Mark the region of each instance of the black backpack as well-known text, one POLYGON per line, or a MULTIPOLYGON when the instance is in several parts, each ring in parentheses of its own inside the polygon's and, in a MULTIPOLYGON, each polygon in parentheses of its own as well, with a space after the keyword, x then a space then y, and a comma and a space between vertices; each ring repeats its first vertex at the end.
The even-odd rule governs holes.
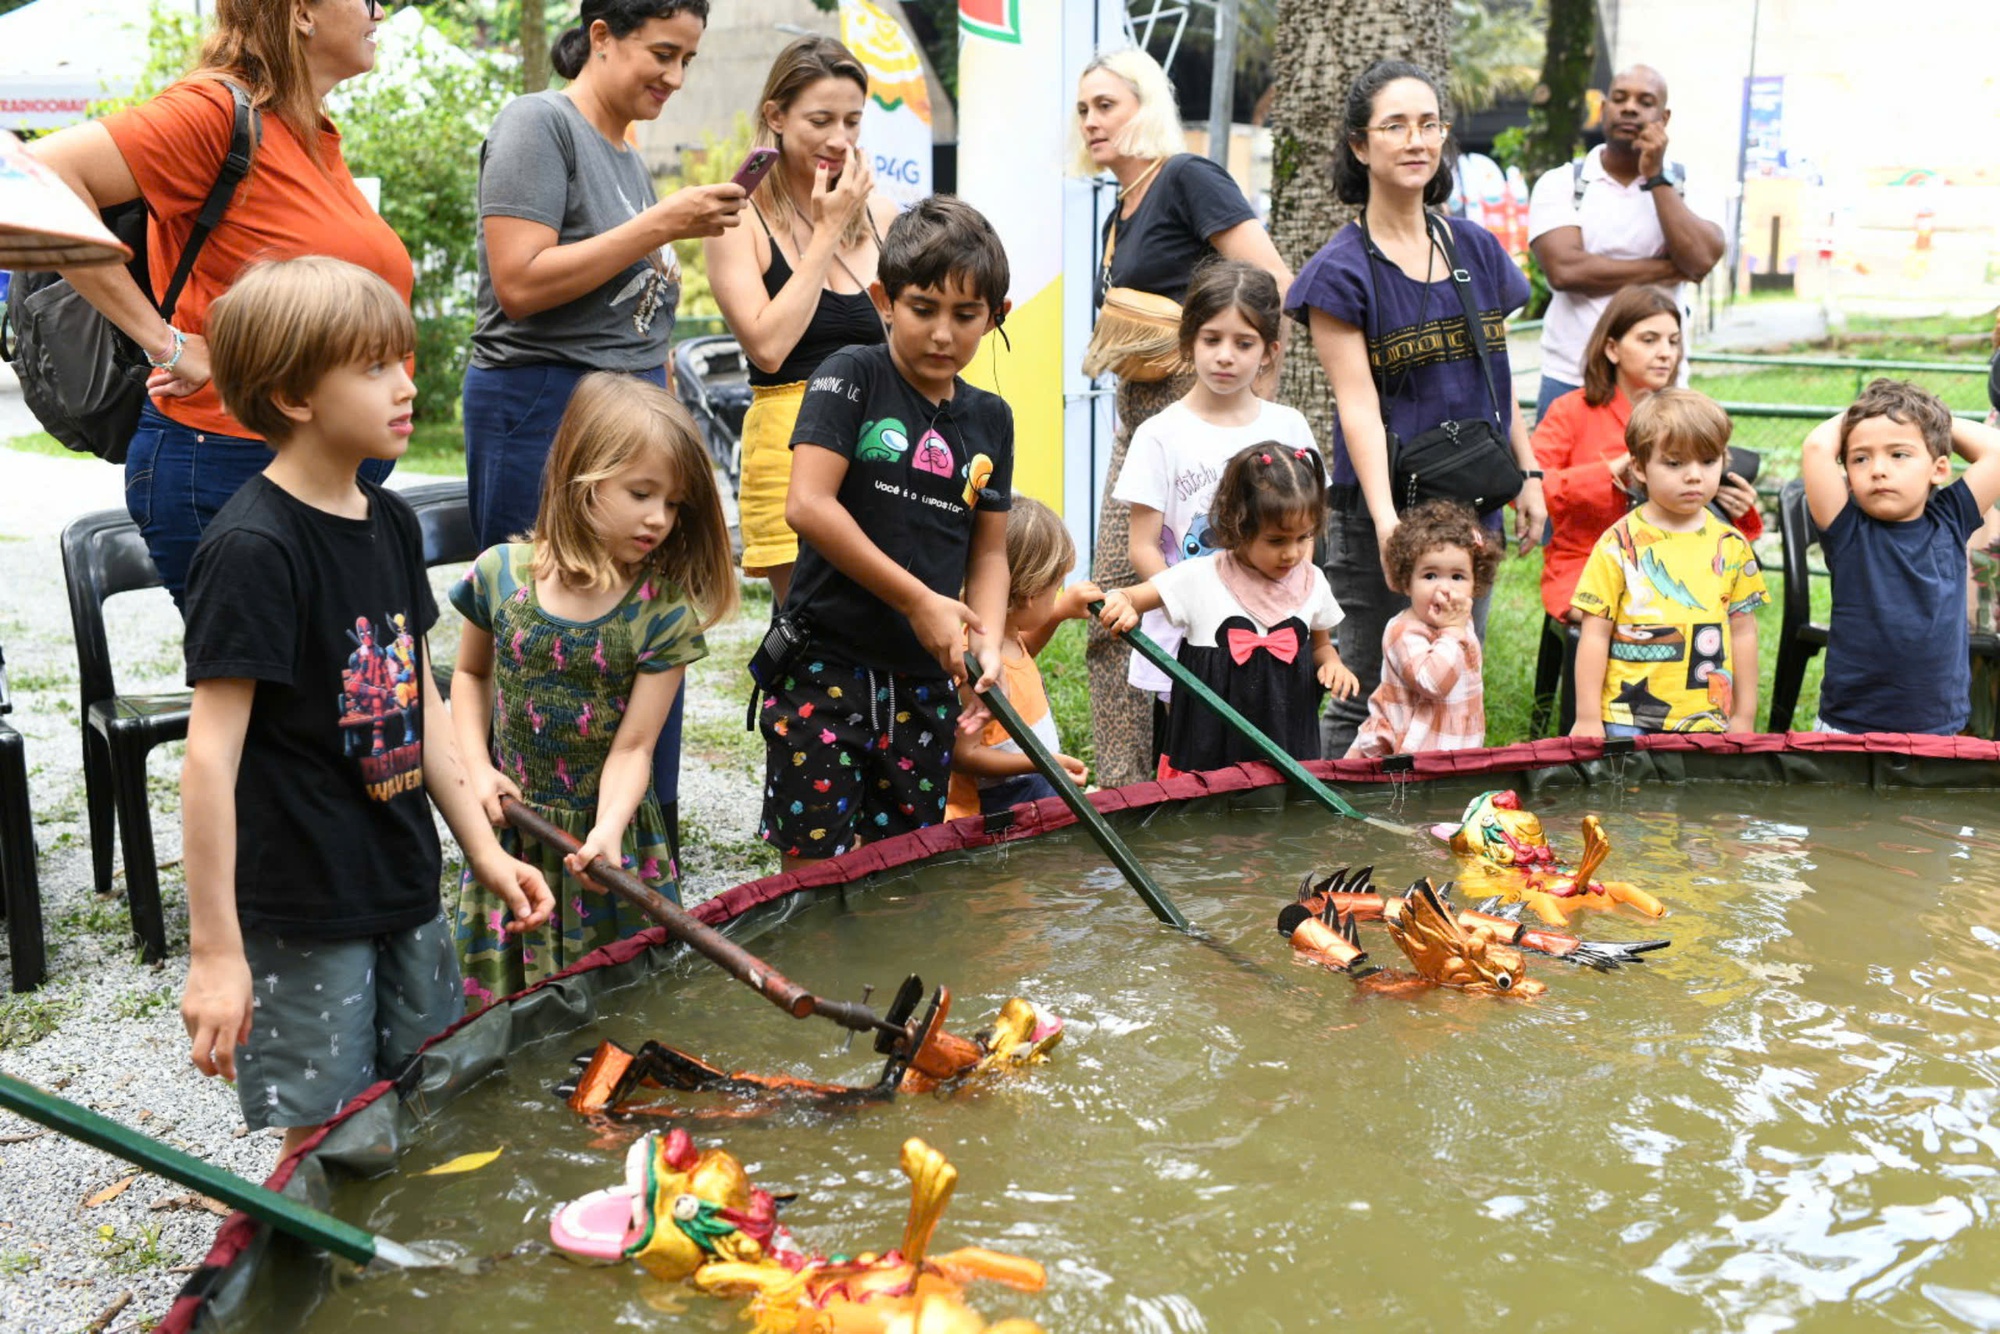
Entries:
MULTIPOLYGON (((20 382, 24 402, 49 433, 68 448, 121 464, 147 398, 146 383, 151 370, 144 351, 91 305, 59 274, 50 270, 13 272, 4 323, 0 323, 0 355, 10 362, 20 382)), ((261 120, 246 91, 230 82, 235 114, 230 148, 218 176, 205 199, 165 296, 156 305, 168 321, 206 240, 225 213, 237 187, 250 168, 253 146, 261 137, 261 120)), ((134 252, 128 268, 141 290, 152 300, 146 245, 147 211, 141 198, 102 211, 103 223, 134 252)))

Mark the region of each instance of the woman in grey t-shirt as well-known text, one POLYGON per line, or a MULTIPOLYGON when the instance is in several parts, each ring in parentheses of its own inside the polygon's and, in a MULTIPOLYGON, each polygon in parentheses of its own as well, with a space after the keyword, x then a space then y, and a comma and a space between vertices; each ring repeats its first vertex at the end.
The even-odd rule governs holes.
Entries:
MULTIPOLYGON (((683 81, 706 27, 707 0, 582 0, 578 24, 562 34, 552 52, 553 67, 570 83, 563 89, 518 97, 499 112, 483 147, 480 162, 477 314, 463 404, 471 515, 482 549, 531 530, 540 498, 542 472, 558 422, 578 381, 592 370, 619 370, 664 384, 680 283, 673 240, 716 235, 737 224, 745 193, 735 184, 690 187, 657 201, 650 174, 625 137, 633 121, 655 119, 683 81)), ((653 756, 656 794, 674 827, 681 712, 679 698, 653 756)))

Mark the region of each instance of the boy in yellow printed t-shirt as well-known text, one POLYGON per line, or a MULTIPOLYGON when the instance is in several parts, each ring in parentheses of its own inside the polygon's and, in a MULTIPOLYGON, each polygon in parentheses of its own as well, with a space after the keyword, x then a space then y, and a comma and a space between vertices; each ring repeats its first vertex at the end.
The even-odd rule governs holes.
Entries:
POLYGON ((1744 732, 1754 730, 1757 695, 1757 651, 1754 609, 1767 599, 1766 587, 1748 540, 1709 510, 1726 463, 1731 421, 1715 402, 1692 390, 1659 390, 1632 411, 1626 442, 1647 492, 1644 502, 1602 534, 1588 559, 1571 605, 1584 615, 1576 659, 1576 736, 1633 736, 1661 732, 1744 732))

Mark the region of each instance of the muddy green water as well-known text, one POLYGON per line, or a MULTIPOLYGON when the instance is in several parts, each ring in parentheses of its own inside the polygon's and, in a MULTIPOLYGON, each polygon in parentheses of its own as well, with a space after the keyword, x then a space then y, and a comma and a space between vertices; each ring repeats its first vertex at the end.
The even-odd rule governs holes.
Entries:
MULTIPOLYGON (((1605 976, 1530 957, 1551 994, 1529 1003, 1433 991, 1414 1000, 1359 996, 1347 978, 1293 965, 1273 919, 1302 870, 1373 859, 1389 876, 1450 873, 1442 848, 1331 820, 1311 808, 1204 816, 1163 814, 1128 832, 1136 852, 1216 948, 1160 928, 1078 832, 926 866, 810 908, 754 945, 792 978, 839 997, 890 991, 906 970, 953 985, 962 1031, 1016 992, 1066 1015, 1070 1032, 1051 1063, 1017 1081, 951 1099, 913 1098, 839 1117, 800 1115, 711 1129, 767 1189, 800 1193, 784 1218, 810 1250, 882 1248, 899 1237, 908 1195, 896 1148, 914 1134, 947 1151, 962 1175, 938 1245, 977 1244, 1038 1257, 1051 1276, 1043 1295, 974 1290, 988 1317, 1028 1315, 1052 1331, 1379 1329, 2000 1329, 2000 1132, 1992 1125, 2000 1035, 2000 841, 1983 833, 1993 795, 1710 784, 1554 793, 1535 802, 1560 847, 1574 848, 1578 815, 1598 810, 1616 847, 1607 874, 1645 882, 1670 905, 1665 923, 1581 916, 1586 931, 1617 940, 1670 933, 1675 945, 1648 965, 1605 976)), ((545 1238, 551 1206, 618 1179, 622 1152, 546 1093, 573 1054, 603 1039, 663 1038, 722 1063, 865 1081, 873 1060, 838 1051, 830 1025, 793 1023, 716 972, 693 971, 617 994, 620 1014, 526 1051, 452 1107, 403 1160, 405 1174, 341 1187, 336 1211, 383 1234, 492 1254, 545 1238), (505 1153, 485 1170, 441 1179, 408 1174, 460 1154, 498 1147, 505 1153)), ((735 1306, 659 1288, 630 1266, 596 1270, 529 1254, 479 1276, 404 1275, 340 1284, 309 1316, 309 1330, 744 1330, 735 1306)), ((1455 817, 1472 788, 1446 786, 1408 797, 1398 815, 1413 824, 1455 817)))

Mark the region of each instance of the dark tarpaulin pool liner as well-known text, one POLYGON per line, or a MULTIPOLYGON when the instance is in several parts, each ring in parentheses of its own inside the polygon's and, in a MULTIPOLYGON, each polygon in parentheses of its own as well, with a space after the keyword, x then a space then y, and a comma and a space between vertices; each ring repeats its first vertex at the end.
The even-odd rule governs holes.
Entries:
MULTIPOLYGON (((1773 785, 1821 783, 1875 788, 2000 788, 2000 743, 1968 738, 1894 734, 1659 735, 1625 743, 1566 738, 1475 750, 1307 765, 1317 776, 1340 785, 1485 779, 1529 793, 1604 783, 1724 781, 1773 785)), ((377 1083, 358 1097, 317 1137, 279 1165, 265 1184, 323 1210, 330 1204, 332 1173, 365 1178, 392 1170, 414 1131, 524 1044, 582 1027, 598 1017, 598 997, 662 972, 689 973, 712 966, 654 929, 587 956, 560 975, 499 1002, 431 1039, 399 1079, 377 1083)), ((968 817, 875 844, 799 873, 772 876, 732 888, 693 909, 694 915, 742 942, 762 934, 838 887, 935 856, 1031 837, 1077 823, 1059 798, 1049 798, 994 817, 968 817)), ((317 1272, 322 1290, 339 1264, 236 1213, 223 1222, 201 1269, 191 1277, 159 1329, 163 1334, 268 1328, 273 1312, 299 1318, 314 1302, 298 1281, 317 1272)), ((1271 766, 1253 763, 1097 792, 1090 799, 1109 818, 1166 804, 1221 809, 1283 801, 1283 777, 1271 766)))

